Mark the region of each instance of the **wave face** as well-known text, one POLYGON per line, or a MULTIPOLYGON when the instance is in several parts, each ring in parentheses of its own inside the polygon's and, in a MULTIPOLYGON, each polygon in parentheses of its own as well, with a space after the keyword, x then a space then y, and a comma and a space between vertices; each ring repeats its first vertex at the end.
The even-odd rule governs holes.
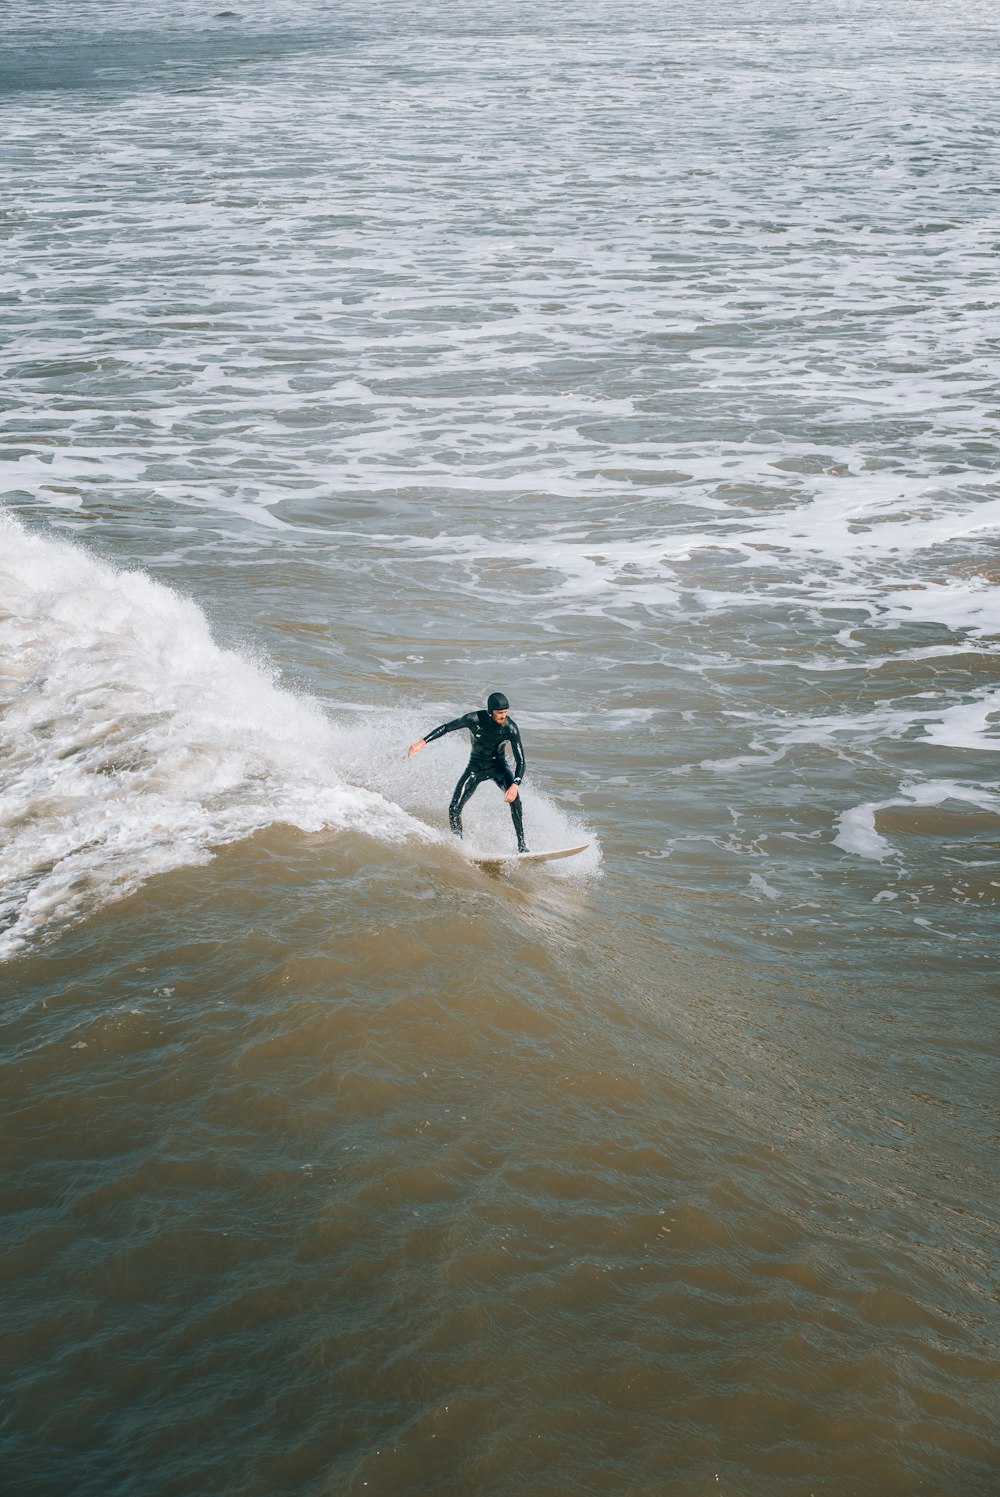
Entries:
POLYGON ((430 836, 428 829, 377 793, 343 782, 334 765, 335 731, 316 703, 278 687, 265 667, 215 643, 207 618, 196 604, 139 571, 118 570, 71 543, 35 535, 10 516, 0 516, 0 635, 4 783, 0 799, 0 821, 6 836, 0 955, 9 956, 57 918, 60 924, 133 889, 155 873, 206 860, 213 846, 237 840, 275 821, 308 830, 354 828, 387 841, 430 836))

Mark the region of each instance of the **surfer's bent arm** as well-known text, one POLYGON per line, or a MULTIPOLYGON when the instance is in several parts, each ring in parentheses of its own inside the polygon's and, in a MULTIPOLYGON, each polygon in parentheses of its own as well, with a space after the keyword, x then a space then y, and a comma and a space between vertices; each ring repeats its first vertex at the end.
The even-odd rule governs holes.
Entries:
POLYGON ((411 756, 421 751, 426 744, 448 733, 464 728, 468 729, 470 725, 466 716, 438 726, 430 732, 423 738, 419 739, 411 745, 407 755, 411 756))
POLYGON ((520 785, 525 773, 525 758, 519 732, 515 724, 511 724, 509 740, 514 758, 514 783, 520 785))

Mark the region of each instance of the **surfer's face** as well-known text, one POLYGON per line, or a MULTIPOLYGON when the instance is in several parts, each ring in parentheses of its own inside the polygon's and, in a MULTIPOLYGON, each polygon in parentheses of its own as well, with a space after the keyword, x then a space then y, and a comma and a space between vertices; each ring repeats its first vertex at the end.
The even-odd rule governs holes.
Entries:
POLYGON ((499 725, 503 726, 506 721, 508 713, 508 709, 501 709, 493 712, 491 715, 494 721, 499 725))

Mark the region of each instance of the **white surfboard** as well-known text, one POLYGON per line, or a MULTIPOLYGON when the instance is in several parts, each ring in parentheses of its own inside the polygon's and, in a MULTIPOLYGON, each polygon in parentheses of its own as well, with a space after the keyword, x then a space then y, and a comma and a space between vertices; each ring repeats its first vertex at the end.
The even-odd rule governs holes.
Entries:
POLYGON ((589 844, 585 843, 566 848, 541 851, 531 851, 524 853, 511 853, 500 855, 473 855, 472 861, 480 867, 497 867, 504 865, 545 862, 574 856, 586 850, 589 844))

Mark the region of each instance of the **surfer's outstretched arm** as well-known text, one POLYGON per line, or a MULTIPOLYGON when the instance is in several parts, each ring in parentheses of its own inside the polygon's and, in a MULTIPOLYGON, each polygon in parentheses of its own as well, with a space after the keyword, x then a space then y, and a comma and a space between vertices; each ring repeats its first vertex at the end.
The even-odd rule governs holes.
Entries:
POLYGON ((430 732, 423 738, 417 740, 408 748, 408 756, 410 757, 419 752, 430 742, 448 733, 470 726, 466 716, 460 718, 438 726, 430 732))

